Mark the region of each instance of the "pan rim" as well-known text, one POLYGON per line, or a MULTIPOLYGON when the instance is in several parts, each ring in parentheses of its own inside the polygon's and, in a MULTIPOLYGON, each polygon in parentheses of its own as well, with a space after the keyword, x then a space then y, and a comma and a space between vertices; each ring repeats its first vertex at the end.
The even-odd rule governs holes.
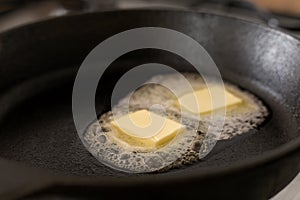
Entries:
MULTIPOLYGON (((300 149, 300 137, 298 137, 282 145, 261 155, 246 159, 241 162, 234 162, 228 166, 219 167, 212 169, 200 170, 202 169, 195 169, 191 174, 178 173, 159 177, 159 181, 182 181, 182 179, 191 180, 201 178, 207 178, 231 174, 247 170, 250 170, 257 167, 270 164, 284 158, 284 156, 294 153, 300 149)), ((203 14, 208 16, 224 18, 241 22, 242 23, 262 28, 275 34, 278 34, 283 36, 290 40, 295 40, 300 46, 300 40, 296 36, 290 35, 287 32, 269 27, 265 25, 252 22, 237 17, 212 13, 204 12, 170 9, 127 9, 125 10, 119 10, 90 13, 83 13, 42 20, 34 23, 20 26, 14 28, 0 33, 0 39, 13 32, 23 29, 28 29, 40 26, 41 25, 47 25, 48 22, 53 22, 67 19, 65 18, 74 19, 84 16, 102 15, 115 13, 138 12, 163 12, 189 14, 203 14)), ((110 177, 81 177, 73 175, 68 176, 62 176, 67 179, 59 179, 57 183, 72 184, 80 183, 87 181, 92 184, 95 183, 104 183, 106 187, 110 183, 114 185, 124 185, 128 186, 129 183, 139 184, 139 181, 150 183, 157 183, 157 179, 153 179, 153 176, 143 176, 143 180, 138 177, 129 177, 114 179, 110 177), (101 178, 100 182, 97 178, 101 178)), ((52 171, 45 169, 47 173, 52 171)))

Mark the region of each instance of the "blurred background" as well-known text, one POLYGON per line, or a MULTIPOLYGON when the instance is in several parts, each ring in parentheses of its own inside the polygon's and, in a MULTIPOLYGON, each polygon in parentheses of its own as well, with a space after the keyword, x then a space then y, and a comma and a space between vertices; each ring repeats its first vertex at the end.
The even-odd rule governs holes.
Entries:
POLYGON ((143 8, 158 8, 181 9, 185 9, 199 11, 206 11, 225 14, 229 15, 233 15, 255 21, 261 23, 265 23, 271 26, 285 29, 296 35, 300 35, 300 0, 47 0, 43 1, 33 0, 0 0, 0 32, 23 24, 30 23, 48 18, 85 12, 92 12, 118 9, 143 8))

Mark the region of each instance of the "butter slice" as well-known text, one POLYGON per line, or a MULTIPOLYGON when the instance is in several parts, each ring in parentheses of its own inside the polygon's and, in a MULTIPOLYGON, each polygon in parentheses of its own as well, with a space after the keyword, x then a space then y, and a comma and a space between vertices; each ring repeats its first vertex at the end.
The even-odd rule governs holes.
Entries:
POLYGON ((195 91, 195 92, 185 94, 178 99, 179 106, 184 110, 194 114, 205 114, 222 108, 231 106, 236 105, 242 103, 242 100, 231 93, 229 91, 225 90, 223 96, 223 89, 219 87, 216 86, 211 88, 211 94, 213 90, 214 92, 215 98, 214 101, 213 101, 209 91, 208 88, 203 89, 195 91), (224 95, 225 97, 225 103, 224 100, 224 95))
POLYGON ((133 112, 123 116, 111 122, 112 126, 116 129, 118 134, 118 138, 129 144, 133 146, 139 146, 143 147, 150 148, 158 147, 164 145, 172 140, 179 132, 183 131, 185 127, 181 124, 177 122, 156 114, 147 110, 138 110, 140 111, 133 112))

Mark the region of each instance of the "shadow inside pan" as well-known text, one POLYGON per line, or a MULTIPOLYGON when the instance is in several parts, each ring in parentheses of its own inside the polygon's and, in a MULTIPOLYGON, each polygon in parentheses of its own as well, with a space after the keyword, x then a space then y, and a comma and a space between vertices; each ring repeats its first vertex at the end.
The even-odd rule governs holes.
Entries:
MULTIPOLYGON (((72 89, 77 67, 72 67, 62 72, 53 72, 52 79, 40 78, 36 84, 44 85, 45 89, 29 98, 28 98, 12 109, 2 122, 0 140, 0 156, 8 159, 22 162, 32 166, 49 169, 54 173, 61 174, 69 174, 83 176, 110 176, 118 177, 131 175, 113 170, 99 163, 83 146, 76 132, 72 116, 72 89)), ((263 100, 269 108, 271 114, 264 124, 258 129, 252 130, 245 134, 226 141, 219 142, 211 153, 203 161, 187 167, 167 172, 165 173, 175 173, 181 170, 190 170, 211 168, 230 165, 236 162, 241 162, 248 158, 259 155, 276 148, 295 137, 296 124, 293 124, 293 120, 280 101, 275 98, 273 93, 265 89, 261 84, 248 80, 244 79, 239 82, 239 75, 231 72, 227 73, 225 68, 223 75, 225 79, 239 85, 255 94, 263 100)), ((103 77, 100 82, 101 88, 99 87, 97 93, 96 102, 98 114, 103 112, 109 110, 109 98, 113 87, 118 78, 126 71, 134 66, 154 60, 161 63, 166 64, 182 71, 192 71, 191 67, 187 62, 180 58, 176 58, 170 53, 159 51, 145 50, 130 53, 121 57, 112 64, 103 77)), ((45 77, 52 75, 48 74, 45 77)))

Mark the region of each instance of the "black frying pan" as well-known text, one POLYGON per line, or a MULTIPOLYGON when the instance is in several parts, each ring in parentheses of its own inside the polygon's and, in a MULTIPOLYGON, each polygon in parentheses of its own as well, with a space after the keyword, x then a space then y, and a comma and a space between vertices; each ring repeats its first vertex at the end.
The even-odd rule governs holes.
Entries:
MULTIPOLYGON (((28 199, 56 197, 67 198, 106 198, 120 196, 134 199, 167 197, 177 199, 191 198, 212 199, 266 199, 280 191, 299 171, 300 140, 299 136, 300 118, 300 42, 287 34, 259 25, 228 17, 193 12, 177 11, 141 11, 119 11, 71 16, 59 18, 19 28, 0 34, 0 114, 1 122, 0 145, 0 191, 3 199, 24 196, 28 199), (73 123, 71 105, 72 86, 78 68, 85 57, 97 44, 112 35, 128 29, 145 26, 164 27, 176 30, 189 35, 203 45, 213 58, 225 79, 254 93, 264 101, 271 111, 271 115, 260 128, 228 141, 219 142, 215 148, 205 160, 187 167, 158 174, 141 174, 135 175, 118 172, 104 166, 88 153, 78 137, 73 123)), ((96 100, 98 114, 108 110, 111 91, 117 79, 129 69, 137 65, 150 62, 162 63, 183 71, 191 71, 192 67, 183 59, 168 52, 151 49, 145 49, 128 53, 114 61, 101 80, 106 86, 98 89, 96 100)))

